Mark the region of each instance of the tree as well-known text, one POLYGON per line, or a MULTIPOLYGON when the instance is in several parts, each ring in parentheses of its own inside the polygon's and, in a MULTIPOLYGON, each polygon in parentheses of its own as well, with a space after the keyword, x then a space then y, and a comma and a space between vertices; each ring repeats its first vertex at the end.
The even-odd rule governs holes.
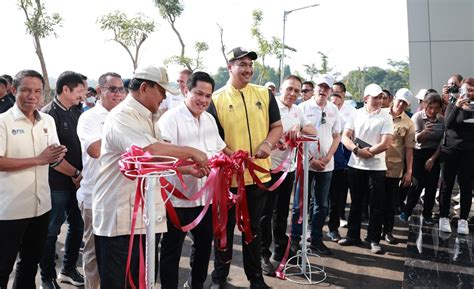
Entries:
MULTIPOLYGON (((265 61, 267 56, 274 56, 281 61, 281 49, 283 44, 281 40, 275 36, 270 39, 272 40, 267 40, 262 33, 260 29, 261 24, 263 21, 263 12, 258 9, 252 11, 252 17, 253 21, 251 29, 251 33, 252 37, 256 39, 258 48, 257 52, 259 56, 259 62, 256 62, 256 66, 260 71, 259 78, 255 79, 257 83, 261 84, 268 79, 268 66, 266 66, 265 61)), ((296 52, 296 49, 285 45, 285 50, 296 52)))
POLYGON ((26 18, 25 23, 27 33, 33 36, 35 51, 39 59, 45 83, 44 91, 45 97, 45 101, 49 101, 51 94, 51 90, 49 82, 49 78, 41 45, 41 40, 53 34, 56 38, 55 28, 62 25, 62 19, 58 13, 54 13, 49 16, 46 12, 45 6, 41 2, 41 0, 35 0, 34 2, 31 0, 19 0, 18 3, 19 8, 24 12, 26 18))
POLYGON ((394 94, 399 89, 403 87, 408 88, 409 75, 408 62, 404 61, 396 61, 388 59, 388 65, 392 67, 389 69, 383 69, 379 67, 363 67, 365 68, 351 71, 344 77, 343 81, 345 82, 347 90, 351 92, 356 100, 361 100, 363 96, 363 91, 366 85, 373 83, 379 84, 382 88, 387 89, 394 94))
POLYGON ((218 29, 219 27, 220 41, 221 47, 221 51, 225 60, 226 65, 228 62, 227 56, 226 53, 226 47, 224 43, 223 36, 224 31, 222 26, 221 25, 217 23, 218 29))
POLYGON ((150 34, 155 30, 155 25, 154 21, 150 20, 145 16, 140 14, 132 18, 128 18, 124 12, 119 11, 115 11, 101 17, 98 22, 102 31, 112 31, 114 36, 112 40, 121 45, 127 52, 130 57, 133 64, 133 71, 135 71, 138 65, 139 53, 141 47, 150 34), (133 49, 135 53, 132 53, 133 49))
POLYGON ((161 17, 167 21, 170 25, 177 37, 181 47, 181 51, 180 55, 170 56, 164 63, 175 63, 183 66, 192 71, 199 69, 204 68, 201 56, 201 53, 207 51, 209 47, 206 42, 195 42, 194 48, 195 48, 197 55, 195 59, 186 56, 185 50, 186 46, 180 32, 179 31, 176 26, 176 21, 181 15, 184 10, 184 5, 178 0, 154 0, 155 5, 158 7, 161 17))

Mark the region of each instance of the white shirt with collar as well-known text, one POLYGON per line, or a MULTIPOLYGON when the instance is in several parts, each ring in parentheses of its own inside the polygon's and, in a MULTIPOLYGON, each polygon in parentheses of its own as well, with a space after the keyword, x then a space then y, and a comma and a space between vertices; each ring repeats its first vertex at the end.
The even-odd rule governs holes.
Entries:
MULTIPOLYGON (((184 102, 182 104, 168 111, 159 119, 158 123, 163 139, 173 144, 184 146, 189 146, 200 150, 206 153, 208 157, 212 157, 222 151, 226 146, 219 134, 217 125, 214 117, 205 111, 200 115, 199 119, 194 117, 184 102)), ((197 178, 190 175, 184 175, 183 178, 188 189, 185 190, 176 176, 167 178, 173 185, 185 195, 189 197, 200 190, 206 182, 207 178, 197 178)), ((205 205, 206 194, 196 201, 191 201, 181 200, 171 196, 169 201, 172 201, 174 207, 196 207, 205 205)))
POLYGON ((82 173, 83 177, 80 184, 80 187, 77 191, 77 198, 79 203, 84 202, 84 209, 92 209, 92 193, 95 183, 96 178, 99 172, 100 166, 99 159, 92 158, 87 152, 88 149, 91 144, 101 139, 103 127, 107 114, 108 116, 109 111, 103 107, 99 100, 94 107, 82 113, 78 120, 77 131, 78 136, 81 143, 82 157, 83 168, 82 173))
MULTIPOLYGON (((383 135, 392 135, 394 130, 392 116, 384 109, 380 109, 374 112, 370 113, 367 110, 365 105, 364 107, 357 109, 353 118, 347 122, 344 129, 353 131, 353 139, 358 138, 372 146, 380 143, 383 135)), ((385 152, 382 152, 369 159, 363 159, 356 156, 352 153, 348 165, 349 166, 357 169, 366 170, 382 171, 387 170, 385 159, 385 152)))
MULTIPOLYGON (((12 220, 36 217, 40 216, 51 210, 51 193, 48 180, 49 165, 42 165, 14 171, 0 171, 0 220, 12 220)), ((0 156, 7 158, 26 158, 37 157, 50 145, 59 143, 54 120, 50 115, 36 111, 34 124, 30 121, 18 107, 16 103, 14 106, 4 113, 0 114, 0 156)))
MULTIPOLYGON (((278 96, 276 99, 279 108, 281 120, 283 127, 283 132, 284 134, 289 131, 289 129, 296 125, 300 126, 301 128, 312 123, 306 118, 299 106, 293 104, 290 108, 281 101, 278 96)), ((275 169, 285 160, 286 160, 291 152, 289 149, 283 151, 276 149, 271 151, 271 169, 275 169)), ((295 159, 293 158, 282 168, 285 170, 289 168, 289 171, 295 171, 295 159)))
POLYGON ((179 95, 173 95, 169 93, 166 94, 166 99, 162 102, 159 109, 162 110, 170 110, 174 108, 179 106, 184 103, 185 96, 180 93, 179 95))
POLYGON ((342 105, 342 106, 340 110, 339 109, 339 114, 341 118, 341 135, 344 128, 346 123, 354 116, 356 112, 356 108, 354 107, 350 104, 346 102, 342 105))
MULTIPOLYGON (((317 131, 319 139, 319 150, 317 142, 313 142, 310 144, 309 151, 310 155, 317 159, 318 159, 327 155, 331 147, 333 140, 333 134, 341 134, 341 122, 338 107, 331 102, 326 101, 326 105, 322 108, 317 104, 314 97, 300 104, 301 109, 306 116, 317 131), (322 119, 323 111, 325 114, 325 123, 323 123, 322 119)), ((332 157, 328 164, 326 164, 325 168, 322 172, 334 171, 334 158, 332 157)), ((310 168, 310 170, 315 171, 314 169, 310 168)))
MULTIPOLYGON (((144 147, 159 141, 154 125, 155 120, 153 114, 133 97, 129 95, 107 115, 103 129, 101 148, 100 167, 93 193, 92 209, 93 213, 93 231, 95 235, 111 237, 130 234, 137 180, 131 180, 125 177, 120 171, 118 163, 123 153, 133 145, 144 147)), ((155 194, 156 213, 155 226, 155 232, 167 232, 165 207, 157 183, 155 194)), ((142 221, 142 216, 140 212, 137 217, 136 234, 143 233, 145 226, 142 221)), ((151 178, 150 180, 158 180, 151 178)))

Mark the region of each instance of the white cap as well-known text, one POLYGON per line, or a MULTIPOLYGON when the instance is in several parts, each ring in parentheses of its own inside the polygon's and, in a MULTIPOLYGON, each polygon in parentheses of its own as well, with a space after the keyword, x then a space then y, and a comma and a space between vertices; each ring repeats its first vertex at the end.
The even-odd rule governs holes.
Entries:
POLYGON ((320 76, 315 80, 315 84, 318 85, 325 83, 326 84, 331 88, 332 88, 333 84, 333 78, 330 76, 326 74, 320 76))
POLYGON ((157 83, 167 91, 171 94, 175 95, 179 95, 180 91, 169 83, 169 80, 166 68, 160 66, 150 65, 142 66, 137 68, 134 74, 134 78, 142 79, 152 81, 157 83))
POLYGON ((400 88, 396 93, 394 100, 401 100, 405 101, 409 106, 411 103, 410 98, 411 100, 413 96, 410 90, 406 88, 400 88))
POLYGON ((268 87, 272 86, 276 88, 276 85, 272 82, 266 82, 264 86, 267 88, 270 88, 268 87))
POLYGON ((366 86, 364 92, 364 96, 370 96, 374 97, 377 96, 383 92, 381 87, 378 85, 373 83, 366 86))
POLYGON ((420 89, 416 96, 414 96, 418 99, 423 101, 427 91, 427 89, 420 89))

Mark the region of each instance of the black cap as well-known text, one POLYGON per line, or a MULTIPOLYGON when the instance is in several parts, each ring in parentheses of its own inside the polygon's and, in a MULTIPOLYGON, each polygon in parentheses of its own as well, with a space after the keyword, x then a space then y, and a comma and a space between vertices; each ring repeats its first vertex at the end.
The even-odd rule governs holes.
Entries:
POLYGON ((248 51, 245 49, 241 47, 237 47, 228 52, 227 57, 229 62, 236 61, 234 60, 240 59, 246 56, 250 57, 252 60, 256 60, 257 59, 257 55, 256 53, 252 51, 248 51))

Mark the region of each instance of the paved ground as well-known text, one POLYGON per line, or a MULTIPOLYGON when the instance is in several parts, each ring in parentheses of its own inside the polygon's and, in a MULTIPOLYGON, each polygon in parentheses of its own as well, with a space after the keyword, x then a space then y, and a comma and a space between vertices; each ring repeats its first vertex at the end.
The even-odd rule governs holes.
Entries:
MULTIPOLYGON (((320 258, 314 257, 310 257, 310 262, 315 265, 324 267, 327 277, 321 284, 309 286, 296 284, 289 281, 269 277, 265 277, 266 282, 274 288, 391 288, 401 288, 404 272, 404 268, 407 234, 408 230, 406 226, 396 222, 394 231, 394 235, 401 240, 398 245, 388 245, 382 242, 382 246, 386 252, 382 255, 375 255, 370 252, 366 243, 359 247, 343 247, 329 241, 326 241, 327 246, 332 250, 333 254, 332 256, 320 258)), ((243 270, 241 244, 235 244, 234 249, 234 258, 228 281, 230 289, 239 288, 248 288, 249 285, 243 270)), ((186 240, 180 264, 180 287, 183 284, 189 271, 189 256, 191 240, 186 240)), ((60 238, 58 242, 58 249, 61 261, 64 247, 64 237, 67 226, 63 226, 60 238)), ((76 287, 66 284, 61 284, 62 288, 76 288, 76 287)), ((240 232, 236 231, 237 237, 234 239, 240 241, 240 232)), ((365 234, 366 223, 364 224, 361 236, 365 234)), ((209 272, 212 271, 213 265, 212 260, 209 266, 209 272)), ((346 229, 341 228, 341 235, 345 235, 346 229)), ((37 280, 38 288, 40 283, 38 272, 37 280)), ((210 275, 208 277, 206 289, 210 282, 210 275)), ((322 276, 315 276, 314 279, 320 279, 322 276)), ((57 269, 59 272, 59 266, 60 262, 58 261, 57 269)), ((160 288, 159 283, 155 288, 160 288)), ((327 230, 327 226, 323 229, 327 230)))

